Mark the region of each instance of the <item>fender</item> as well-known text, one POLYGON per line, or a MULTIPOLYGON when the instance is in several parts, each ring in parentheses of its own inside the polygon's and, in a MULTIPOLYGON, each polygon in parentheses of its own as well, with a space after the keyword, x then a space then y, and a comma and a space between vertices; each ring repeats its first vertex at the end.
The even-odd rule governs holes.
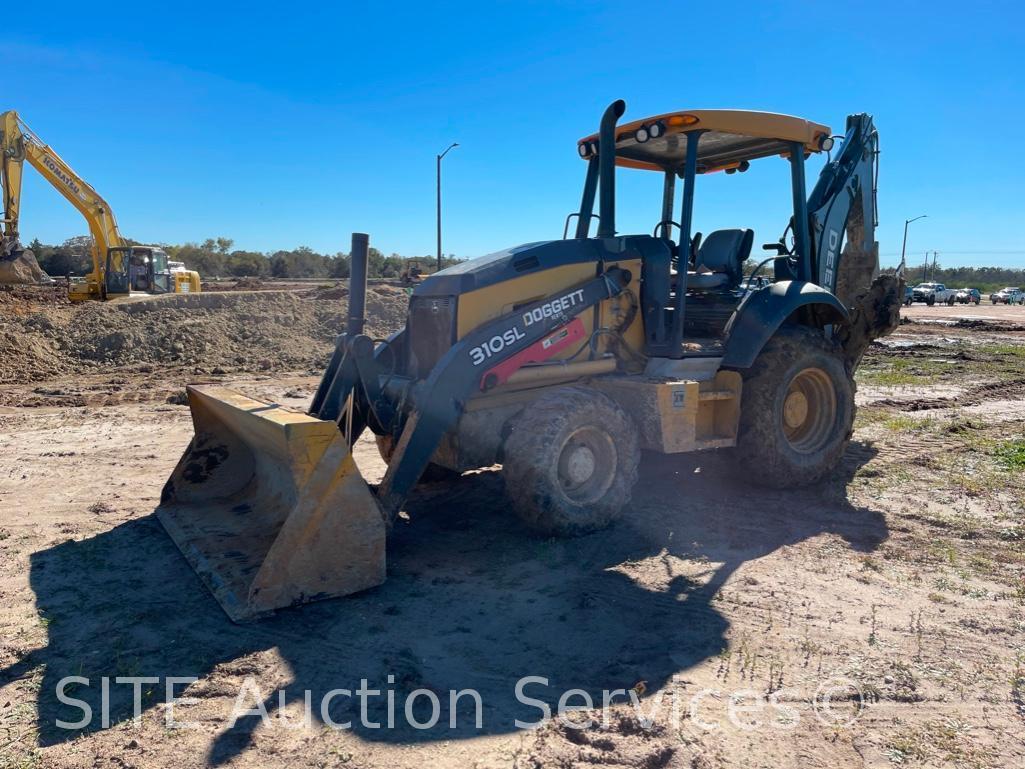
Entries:
POLYGON ((801 281, 780 281, 750 294, 742 303, 725 329, 727 339, 722 366, 732 368, 745 369, 751 366, 766 343, 793 312, 801 307, 813 307, 818 313, 818 319, 824 323, 849 323, 849 313, 841 301, 828 290, 814 283, 801 281))

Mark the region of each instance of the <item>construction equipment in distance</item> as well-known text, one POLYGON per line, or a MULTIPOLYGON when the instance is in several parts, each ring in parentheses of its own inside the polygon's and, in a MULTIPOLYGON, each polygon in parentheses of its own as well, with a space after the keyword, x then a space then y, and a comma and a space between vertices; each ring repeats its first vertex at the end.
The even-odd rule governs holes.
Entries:
POLYGON ((875 232, 878 137, 870 115, 851 115, 835 157, 827 160, 810 195, 805 190, 805 158, 833 150, 830 127, 794 117, 758 112, 715 110, 668 113, 618 126, 626 105, 618 100, 605 111, 598 132, 577 143, 588 169, 573 237, 518 246, 444 269, 426 278, 411 292, 406 327, 380 343, 363 334, 368 237, 355 234, 347 325, 306 415, 207 383, 187 388, 196 434, 164 488, 157 516, 232 619, 241 620, 293 604, 369 589, 385 580, 385 535, 411 489, 428 470, 462 471, 502 463, 510 505, 531 527, 547 535, 580 533, 606 525, 627 510, 642 448, 670 454, 733 447, 746 476, 781 488, 816 482, 834 470, 850 440, 855 407, 853 374, 868 343, 896 327, 903 288, 899 278, 879 275, 875 232), (790 166, 792 217, 782 237, 762 247, 769 253, 745 276, 754 234, 746 228, 694 234, 693 215, 697 178, 716 172, 742 174, 756 160, 782 157, 790 166), (621 235, 616 232, 616 166, 661 173, 664 191, 652 234, 621 235), (372 493, 353 462, 350 447, 367 428, 375 434, 388 466, 382 483, 372 493))
POLYGON ((399 278, 403 285, 409 286, 418 284, 426 277, 435 271, 423 261, 417 257, 405 260, 403 269, 400 274, 399 278))
POLYGON ((27 126, 13 110, 0 114, 0 184, 2 188, 4 213, 2 234, 0 238, 0 256, 10 256, 24 249, 20 241, 19 225, 23 168, 25 160, 83 215, 88 225, 92 241, 92 271, 85 276, 69 278, 69 297, 73 301, 127 297, 137 294, 195 293, 200 291, 200 276, 194 271, 169 269, 167 254, 160 247, 129 244, 120 233, 112 210, 105 200, 27 126))

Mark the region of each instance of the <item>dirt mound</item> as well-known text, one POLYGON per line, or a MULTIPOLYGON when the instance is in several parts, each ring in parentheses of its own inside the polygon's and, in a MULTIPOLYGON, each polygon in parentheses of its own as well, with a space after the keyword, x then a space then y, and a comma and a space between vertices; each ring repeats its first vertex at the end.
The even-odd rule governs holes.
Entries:
POLYGON ((0 257, 0 284, 43 284, 51 282, 51 278, 40 268, 33 251, 26 249, 9 256, 0 257))
POLYGON ((958 318, 952 325, 958 328, 966 328, 976 330, 1001 332, 1012 331, 1025 331, 1025 325, 1011 322, 971 318, 958 318))
POLYGON ((40 304, 49 306, 64 305, 69 305, 68 291, 66 283, 56 281, 37 285, 27 284, 6 284, 0 285, 0 305, 5 311, 18 312, 25 315, 27 311, 35 311, 35 307, 40 304))
POLYGON ((349 288, 340 282, 330 286, 319 286, 312 290, 309 295, 311 299, 326 300, 330 300, 347 298, 349 294, 349 288))
MULTIPOLYGON (((248 371, 321 371, 345 322, 346 301, 311 301, 289 292, 225 293, 168 296, 127 303, 88 303, 63 307, 31 302, 15 312, 0 313, 0 383, 35 381, 72 374, 154 366, 180 368, 194 374, 248 371)), ((386 287, 370 287, 367 298, 367 334, 380 338, 400 328, 405 319, 407 296, 386 287)))
POLYGON ((264 287, 263 281, 259 278, 242 278, 235 282, 234 289, 237 290, 258 290, 264 287))

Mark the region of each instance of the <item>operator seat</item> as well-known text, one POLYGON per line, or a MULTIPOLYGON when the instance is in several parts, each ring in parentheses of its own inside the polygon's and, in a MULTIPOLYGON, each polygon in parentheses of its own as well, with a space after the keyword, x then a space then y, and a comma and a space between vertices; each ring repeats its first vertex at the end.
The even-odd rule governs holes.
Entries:
POLYGON ((712 232, 704 240, 696 256, 693 270, 687 273, 687 290, 705 291, 726 288, 733 288, 739 285, 743 276, 743 265, 751 253, 753 242, 753 231, 749 229, 726 229, 712 232))

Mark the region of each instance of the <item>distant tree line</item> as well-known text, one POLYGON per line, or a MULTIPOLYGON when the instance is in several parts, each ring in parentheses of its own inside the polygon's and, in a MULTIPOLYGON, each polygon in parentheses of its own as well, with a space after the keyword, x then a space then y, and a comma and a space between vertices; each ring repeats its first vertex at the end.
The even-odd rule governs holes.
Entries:
MULTIPOLYGON (((233 249, 234 241, 227 237, 209 238, 200 244, 190 243, 162 246, 172 259, 184 262, 189 269, 197 270, 204 279, 250 277, 277 278, 345 278, 349 276, 349 255, 344 253, 321 254, 305 246, 268 253, 233 249)), ((913 285, 926 280, 940 282, 953 287, 973 287, 988 293, 1004 286, 1025 286, 1025 269, 990 267, 963 267, 949 268, 931 263, 923 278, 924 265, 908 265, 905 275, 908 283, 913 285)), ((89 236, 77 236, 58 246, 44 245, 37 238, 29 245, 44 271, 53 276, 70 274, 83 275, 92 269, 90 252, 92 240, 89 236)), ((369 254, 369 276, 391 278, 400 276, 407 258, 396 254, 386 255, 372 247, 369 254)), ((431 267, 435 262, 435 256, 416 257, 431 267)), ((448 266, 459 261, 451 255, 443 259, 443 265, 448 266)), ((749 273, 755 262, 748 262, 744 271, 749 273)))
MULTIPOLYGON (((246 277, 279 278, 348 278, 350 270, 349 255, 342 252, 331 254, 319 253, 305 246, 268 253, 233 249, 234 241, 228 237, 209 238, 201 243, 162 246, 171 259, 184 262, 188 269, 197 270, 204 279, 223 277, 233 278, 246 277)), ((46 245, 35 239, 29 245, 43 270, 52 276, 82 275, 92 270, 91 252, 92 240, 90 236, 78 236, 58 245, 46 245)), ((372 277, 394 278, 400 275, 408 259, 394 253, 388 256, 371 246, 369 253, 368 273, 372 277)), ((414 257, 433 267, 436 261, 435 256, 414 257)), ((448 266, 460 261, 451 255, 443 258, 443 265, 448 266)))

